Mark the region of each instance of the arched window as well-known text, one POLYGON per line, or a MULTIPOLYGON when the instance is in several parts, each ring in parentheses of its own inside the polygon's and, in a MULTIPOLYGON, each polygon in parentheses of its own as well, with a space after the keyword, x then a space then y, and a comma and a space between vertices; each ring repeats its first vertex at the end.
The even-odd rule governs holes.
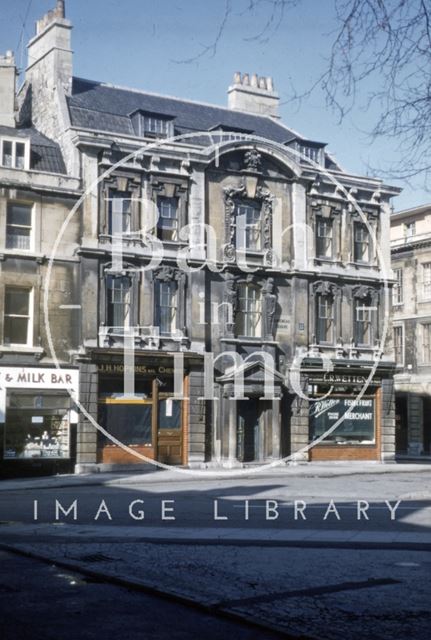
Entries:
POLYGON ((260 288, 253 284, 247 283, 239 284, 238 291, 238 308, 236 316, 236 334, 249 337, 261 337, 262 333, 262 298, 260 288))

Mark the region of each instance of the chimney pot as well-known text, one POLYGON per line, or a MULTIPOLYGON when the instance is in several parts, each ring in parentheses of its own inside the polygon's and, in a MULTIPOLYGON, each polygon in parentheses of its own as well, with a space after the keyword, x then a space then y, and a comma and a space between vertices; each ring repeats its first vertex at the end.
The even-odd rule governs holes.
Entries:
POLYGON ((237 71, 234 75, 234 83, 229 87, 228 94, 228 105, 230 109, 261 115, 278 118, 279 96, 275 91, 272 78, 263 76, 259 77, 256 73, 251 76, 247 73, 242 74, 237 71))

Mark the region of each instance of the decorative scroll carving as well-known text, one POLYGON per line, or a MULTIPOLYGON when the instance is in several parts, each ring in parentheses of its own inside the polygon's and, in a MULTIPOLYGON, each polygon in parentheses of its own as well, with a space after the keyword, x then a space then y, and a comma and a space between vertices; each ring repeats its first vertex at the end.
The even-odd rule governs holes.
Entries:
POLYGON ((237 281, 234 275, 228 272, 225 276, 225 288, 224 292, 225 314, 225 321, 226 331, 229 335, 233 335, 235 324, 235 317, 237 309, 238 296, 237 285, 237 281))
POLYGON ((235 199, 245 197, 246 195, 246 188, 244 184, 240 184, 242 185, 225 187, 223 191, 224 192, 225 208, 225 237, 224 256, 228 262, 234 262, 236 257, 235 238, 235 214, 236 204, 235 199))
MULTIPOLYGON (((247 190, 245 184, 241 184, 237 186, 224 187, 225 213, 225 240, 224 253, 225 259, 229 262, 234 262, 236 255, 235 239, 236 217, 236 206, 237 200, 247 197, 247 190)), ((265 263, 270 266, 273 262, 272 241, 273 198, 271 192, 266 187, 258 186, 255 195, 255 200, 262 203, 262 247, 265 252, 265 263)))
POLYGON ((313 295, 319 294, 322 295, 331 295, 335 297, 341 295, 341 291, 340 287, 333 283, 326 281, 318 281, 313 283, 312 287, 313 295))
POLYGON ((185 274, 182 270, 169 266, 164 266, 152 272, 154 279, 163 282, 168 282, 172 281, 183 282, 185 279, 185 274))

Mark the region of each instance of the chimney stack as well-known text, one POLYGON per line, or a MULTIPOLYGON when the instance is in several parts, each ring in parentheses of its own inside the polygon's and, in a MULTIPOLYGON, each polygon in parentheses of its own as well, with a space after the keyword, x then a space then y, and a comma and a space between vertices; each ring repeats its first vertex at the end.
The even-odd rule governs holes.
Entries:
POLYGON ((279 100, 279 96, 274 90, 273 81, 271 77, 260 77, 253 73, 250 80, 249 74, 237 72, 234 75, 233 83, 228 90, 228 105, 230 109, 244 111, 259 115, 265 115, 274 118, 279 118, 278 112, 279 100))
POLYGON ((28 44, 28 65, 25 78, 35 85, 42 83, 54 88, 59 81, 66 92, 70 94, 72 78, 71 22, 65 18, 65 0, 58 0, 54 9, 49 10, 41 19, 36 22, 36 34, 28 44))
POLYGON ((0 125, 15 128, 16 126, 15 114, 16 110, 16 80, 17 74, 14 56, 12 51, 7 51, 5 56, 0 56, 0 125))

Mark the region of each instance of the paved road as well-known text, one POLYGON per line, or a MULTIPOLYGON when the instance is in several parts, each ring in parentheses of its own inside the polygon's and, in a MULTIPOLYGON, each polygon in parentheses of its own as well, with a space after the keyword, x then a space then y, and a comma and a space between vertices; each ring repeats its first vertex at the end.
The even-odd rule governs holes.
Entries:
POLYGON ((281 636, 204 613, 180 604, 117 586, 89 579, 81 574, 8 553, 0 551, 1 574, 0 579, 0 637, 4 640, 92 640, 186 640, 194 639, 219 640, 226 638, 242 640, 265 640, 281 636))

